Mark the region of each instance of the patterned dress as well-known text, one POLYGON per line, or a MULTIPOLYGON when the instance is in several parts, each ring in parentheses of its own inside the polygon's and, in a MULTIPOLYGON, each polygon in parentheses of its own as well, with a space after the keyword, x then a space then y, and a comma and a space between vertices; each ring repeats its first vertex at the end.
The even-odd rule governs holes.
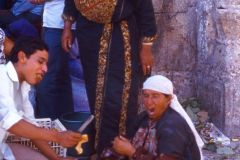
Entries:
POLYGON ((138 99, 138 91, 142 76, 140 68, 139 57, 139 50, 141 42, 152 42, 156 34, 156 26, 153 7, 151 0, 74 0, 66 0, 63 18, 77 21, 77 31, 76 35, 78 39, 81 60, 83 65, 84 76, 90 105, 91 112, 95 114, 95 127, 96 131, 95 138, 95 143, 99 154, 106 146, 110 145, 113 138, 119 134, 128 134, 129 127, 137 113, 138 99))
POLYGON ((158 160, 200 160, 201 158, 199 150, 193 133, 187 123, 185 119, 184 119, 175 111, 169 107, 160 118, 159 120, 154 122, 149 120, 148 116, 146 112, 141 113, 137 118, 136 122, 131 129, 132 129, 130 139, 132 136, 132 143, 136 150, 136 151, 132 158, 134 160, 153 160, 151 159, 158 160))

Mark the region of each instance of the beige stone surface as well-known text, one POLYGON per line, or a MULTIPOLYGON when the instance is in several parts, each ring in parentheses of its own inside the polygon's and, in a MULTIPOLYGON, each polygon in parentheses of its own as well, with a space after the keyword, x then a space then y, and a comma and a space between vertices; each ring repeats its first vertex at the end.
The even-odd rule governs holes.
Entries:
POLYGON ((240 30, 238 17, 240 16, 240 13, 238 9, 230 8, 218 8, 216 1, 204 0, 199 2, 197 8, 199 10, 198 15, 198 49, 197 56, 198 54, 197 75, 198 96, 202 99, 204 106, 208 109, 210 116, 215 124, 219 127, 229 136, 238 136, 240 129, 235 127, 240 125, 240 114, 238 105, 240 101, 240 91, 239 84, 240 80, 239 45, 239 36, 240 30))
POLYGON ((155 64, 153 68, 153 74, 162 73, 168 75, 171 80, 175 81, 176 92, 180 94, 180 99, 184 99, 195 95, 195 73, 192 71, 195 69, 196 63, 196 19, 191 18, 196 14, 194 4, 197 3, 193 0, 153 0, 154 6, 155 8, 158 31, 157 39, 154 44, 153 51, 155 59, 155 64))
POLYGON ((155 63, 153 69, 154 74, 160 73, 168 76, 174 83, 176 92, 181 99, 197 96, 201 101, 204 108, 208 110, 210 117, 217 126, 230 136, 235 136, 240 135, 240 121, 240 59, 240 0, 153 0, 158 28, 158 36, 153 48, 155 63))

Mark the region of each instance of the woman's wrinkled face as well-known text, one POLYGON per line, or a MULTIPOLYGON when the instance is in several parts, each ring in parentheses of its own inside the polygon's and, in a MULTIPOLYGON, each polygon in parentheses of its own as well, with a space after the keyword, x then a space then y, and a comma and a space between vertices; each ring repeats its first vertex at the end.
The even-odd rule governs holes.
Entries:
POLYGON ((145 89, 143 91, 143 102, 146 110, 150 119, 154 120, 158 120, 165 111, 169 105, 171 101, 172 97, 171 95, 167 95, 167 96, 159 92, 151 90, 145 89))

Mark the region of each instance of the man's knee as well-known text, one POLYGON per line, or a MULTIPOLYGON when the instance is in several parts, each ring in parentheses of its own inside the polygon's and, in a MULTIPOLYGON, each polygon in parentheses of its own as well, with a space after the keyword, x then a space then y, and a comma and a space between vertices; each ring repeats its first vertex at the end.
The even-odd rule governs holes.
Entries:
POLYGON ((8 144, 10 147, 16 159, 17 160, 34 160, 32 159, 37 160, 47 160, 47 158, 41 154, 41 153, 37 151, 32 149, 32 148, 24 146, 20 144, 8 144))

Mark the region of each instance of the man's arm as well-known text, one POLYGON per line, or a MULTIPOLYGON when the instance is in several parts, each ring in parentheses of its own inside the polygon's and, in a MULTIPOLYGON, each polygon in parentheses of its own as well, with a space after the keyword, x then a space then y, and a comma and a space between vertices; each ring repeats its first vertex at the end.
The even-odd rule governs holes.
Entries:
POLYGON ((41 153, 49 159, 52 160, 58 160, 60 158, 50 147, 48 143, 48 142, 40 140, 33 140, 33 142, 41 152, 41 153))
POLYGON ((73 34, 71 28, 71 27, 73 23, 73 21, 65 19, 64 22, 64 27, 61 40, 62 44, 62 48, 67 52, 69 52, 72 44, 73 42, 73 34))
POLYGON ((70 157, 61 157, 55 153, 46 141, 37 140, 33 140, 33 142, 45 157, 46 157, 50 160, 76 160, 76 158, 70 157))
POLYGON ((142 68, 143 74, 146 75, 150 74, 151 72, 151 68, 154 62, 154 58, 152 52, 152 44, 156 37, 156 34, 157 30, 155 17, 154 12, 153 5, 151 0, 133 0, 133 1, 135 8, 135 13, 137 24, 140 30, 141 42, 141 46, 139 56, 140 54, 140 61, 142 68))
POLYGON ((49 0, 28 0, 31 2, 29 3, 36 4, 42 4, 48 1, 49 0))
POLYGON ((22 119, 16 123, 11 127, 7 130, 11 133, 15 134, 15 135, 27 138, 34 140, 52 141, 56 142, 65 147, 71 147, 77 144, 81 139, 81 134, 70 131, 59 132, 55 130, 47 129, 38 127, 22 119))
POLYGON ((24 1, 20 2, 19 1, 15 3, 14 4, 11 10, 12 10, 12 13, 16 16, 17 16, 24 13, 25 12, 27 12, 36 6, 28 1, 24 1))
POLYGON ((64 2, 65 4, 62 16, 64 23, 64 27, 62 35, 62 48, 67 52, 69 52, 72 44, 73 42, 73 34, 71 30, 73 24, 77 18, 79 13, 75 5, 74 0, 68 0, 64 2))

